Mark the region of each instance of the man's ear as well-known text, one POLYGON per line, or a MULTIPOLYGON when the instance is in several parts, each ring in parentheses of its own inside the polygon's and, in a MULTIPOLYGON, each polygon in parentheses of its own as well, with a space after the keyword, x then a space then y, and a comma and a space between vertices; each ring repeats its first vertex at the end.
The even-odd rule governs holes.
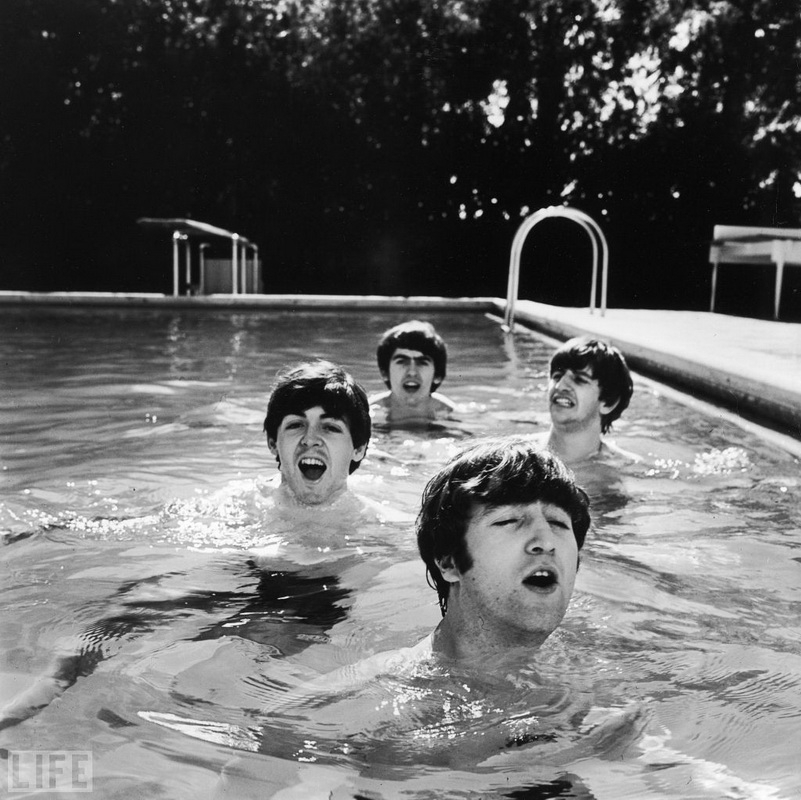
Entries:
POLYGON ((445 580, 450 583, 455 583, 459 582, 461 574, 455 564, 452 555, 447 555, 436 559, 435 562, 445 580))
POLYGON ((390 388, 389 372, 385 370, 380 370, 380 374, 382 379, 387 387, 390 388))
POLYGON ((278 456, 277 445, 276 440, 268 437, 267 441, 268 447, 271 453, 277 457, 278 456))
POLYGON ((352 457, 351 458, 352 461, 359 462, 363 459, 366 453, 367 448, 367 444, 364 444, 357 448, 354 448, 352 457))
POLYGON ((602 401, 599 408, 601 414, 606 415, 613 411, 615 407, 619 404, 621 398, 617 398, 613 401, 608 403, 602 401))

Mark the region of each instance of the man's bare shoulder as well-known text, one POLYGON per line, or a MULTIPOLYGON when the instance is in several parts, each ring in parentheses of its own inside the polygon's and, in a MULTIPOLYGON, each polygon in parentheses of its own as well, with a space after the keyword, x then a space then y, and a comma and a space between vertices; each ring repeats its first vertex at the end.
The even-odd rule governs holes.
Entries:
POLYGON ((395 676, 409 674, 434 658, 432 643, 432 635, 428 635, 415 645, 377 653, 352 664, 347 665, 301 685, 295 692, 292 701, 306 700, 311 697, 323 695, 341 695, 361 688, 383 675, 391 675, 395 676))
POLYGON ((348 487, 329 502, 311 505, 300 503, 294 497, 282 484, 271 481, 255 485, 259 504, 266 520, 277 518, 294 521, 299 524, 314 523, 316 528, 322 525, 331 526, 332 531, 342 528, 352 529, 353 524, 374 522, 381 523, 391 521, 408 521, 410 516, 394 508, 389 501, 374 499, 370 494, 383 492, 382 482, 373 480, 371 476, 351 476, 348 487))
POLYGON ((368 400, 370 406, 378 406, 386 409, 389 405, 392 391, 386 390, 371 395, 368 400))
POLYGON ((525 438, 537 447, 543 450, 548 450, 549 431, 540 431, 536 433, 526 434, 525 438))
POLYGON ((441 393, 435 392, 431 396, 436 418, 443 418, 448 416, 454 412, 457 408, 457 404, 441 393))
POLYGON ((396 508, 386 496, 386 488, 381 480, 368 476, 351 476, 348 487, 329 502, 313 505, 301 504, 281 482, 280 475, 235 482, 213 496, 217 505, 228 504, 254 533, 249 549, 258 562, 279 558, 292 558, 299 563, 309 563, 329 559, 341 552, 349 552, 358 542, 361 533, 373 532, 386 524, 411 526, 415 517, 396 508))
POLYGON ((372 423, 375 425, 384 425, 388 423, 391 409, 391 391, 385 391, 370 396, 369 401, 369 411, 372 423))
POLYGON ((599 451, 598 458, 607 462, 620 463, 637 463, 643 460, 641 456, 631 451, 629 451, 621 447, 613 440, 604 440, 599 451))

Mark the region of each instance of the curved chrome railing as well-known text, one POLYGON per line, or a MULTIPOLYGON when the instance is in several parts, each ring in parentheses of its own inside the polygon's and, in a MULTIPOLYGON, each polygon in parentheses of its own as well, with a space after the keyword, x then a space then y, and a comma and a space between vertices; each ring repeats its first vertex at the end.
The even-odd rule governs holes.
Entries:
POLYGON ((608 247, 606 239, 598 224, 584 212, 569 207, 552 206, 536 211, 524 220, 514 237, 510 258, 504 326, 511 329, 514 319, 514 307, 518 296, 520 264, 523 245, 527 236, 533 227, 544 219, 552 217, 558 217, 570 219, 582 226, 591 238, 593 252, 593 264, 589 310, 594 314, 597 289, 598 255, 600 242, 602 257, 601 296, 600 315, 605 316, 606 306, 608 266, 608 247))

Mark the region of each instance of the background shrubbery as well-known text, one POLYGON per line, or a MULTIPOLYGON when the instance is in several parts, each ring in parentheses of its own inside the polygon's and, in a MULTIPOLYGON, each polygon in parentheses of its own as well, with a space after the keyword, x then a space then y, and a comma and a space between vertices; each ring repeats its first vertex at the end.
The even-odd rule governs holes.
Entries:
MULTIPOLYGON (((795 0, 248 0, 3 0, 0 4, 0 288, 170 291, 170 241, 134 224, 140 216, 190 217, 241 232, 260 245, 270 292, 350 292, 503 296, 510 243, 523 215, 544 206, 568 203, 599 221, 610 241, 610 305, 704 308, 709 298, 708 244, 714 223, 800 226, 801 179, 801 15, 795 0)), ((548 221, 530 239, 520 293, 547 302, 582 305, 588 301, 590 250, 582 230, 570 222, 548 221)), ((773 276, 735 268, 719 287, 722 310, 769 314, 773 276)), ((801 281, 788 275, 785 305, 801 310, 801 281)))

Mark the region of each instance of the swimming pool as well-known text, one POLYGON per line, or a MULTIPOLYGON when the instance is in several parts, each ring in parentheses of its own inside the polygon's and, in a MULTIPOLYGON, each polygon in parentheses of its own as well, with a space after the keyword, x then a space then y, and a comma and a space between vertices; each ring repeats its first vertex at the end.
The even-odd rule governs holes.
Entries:
POLYGON ((645 381, 636 381, 634 400, 613 433, 618 443, 647 457, 623 470, 582 476, 593 498, 595 528, 585 549, 573 603, 562 628, 537 657, 536 677, 501 709, 438 682, 389 675, 363 693, 282 709, 281 702, 302 683, 375 652, 414 643, 435 626, 440 614, 413 545, 412 524, 423 485, 439 464, 474 435, 545 430, 545 365, 552 346, 532 333, 505 337, 497 323, 477 314, 425 313, 450 344, 449 373, 442 390, 462 407, 457 423, 429 431, 375 431, 366 463, 354 476, 354 488, 390 509, 386 521, 347 530, 332 520, 304 533, 306 544, 262 570, 250 560, 249 548, 270 543, 280 532, 265 531, 237 500, 219 502, 219 492, 275 469, 261 430, 267 390, 278 367, 315 354, 344 363, 371 391, 380 389, 373 346, 381 330, 407 317, 399 313, 8 309, 0 322, 3 428, 1 525, 3 532, 2 702, 16 697, 59 656, 71 666, 64 691, 31 717, 0 732, 8 765, 14 752, 83 751, 91 753, 94 792, 100 797, 367 797, 794 798, 801 793, 798 759, 801 699, 799 462, 738 427, 690 410, 645 381), (593 738, 593 721, 636 705, 643 709, 641 726, 626 737, 593 738), (481 743, 501 725, 525 731, 513 747, 489 755, 481 743))

